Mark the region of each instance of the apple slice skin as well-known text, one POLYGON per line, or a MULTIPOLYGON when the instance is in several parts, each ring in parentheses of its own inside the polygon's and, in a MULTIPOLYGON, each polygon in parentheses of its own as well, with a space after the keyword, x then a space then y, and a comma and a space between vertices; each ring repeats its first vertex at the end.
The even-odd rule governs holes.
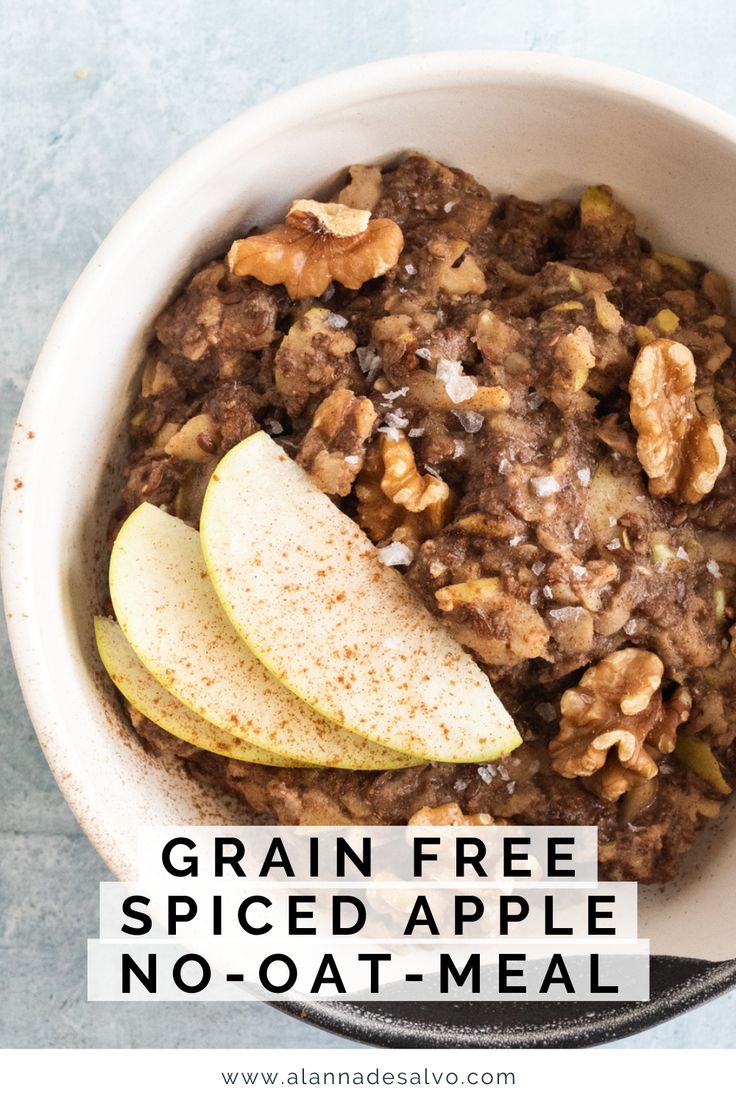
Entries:
POLYGON ((136 655, 157 682, 198 715, 229 734, 279 756, 298 760, 303 765, 369 770, 395 769, 416 764, 416 760, 375 746, 320 717, 273 678, 242 641, 226 617, 208 578, 197 531, 178 519, 145 502, 123 524, 114 543, 110 563, 110 593, 117 621, 136 655))
POLYGON ((269 766, 300 767, 303 763, 261 749, 235 736, 229 735, 189 709, 157 682, 140 661, 131 647, 118 623, 105 617, 95 617, 94 622, 95 636, 100 657, 111 680, 128 702, 148 719, 173 736, 197 747, 228 758, 269 766))
POLYGON ((237 445, 221 460, 208 486, 201 517, 201 539, 209 576, 229 618, 248 645, 273 674, 314 709, 356 733, 385 746, 433 761, 466 762, 490 761, 510 752, 522 742, 517 730, 480 668, 411 592, 397 571, 383 566, 371 541, 264 432, 258 432, 237 445))

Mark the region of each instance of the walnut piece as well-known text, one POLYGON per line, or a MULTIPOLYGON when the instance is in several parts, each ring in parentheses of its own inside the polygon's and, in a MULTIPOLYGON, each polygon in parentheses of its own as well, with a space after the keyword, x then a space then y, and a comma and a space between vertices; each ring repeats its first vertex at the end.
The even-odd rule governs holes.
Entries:
POLYGON ((434 535, 447 524, 456 501, 445 481, 434 476, 419 476, 409 441, 402 437, 397 441, 390 440, 385 434, 370 446, 355 486, 358 501, 357 522, 375 543, 390 539, 404 543, 414 550, 427 538, 434 535), (390 494, 397 494, 406 502, 397 502, 390 494), (409 461, 407 450, 412 454, 409 461), (397 450, 391 446, 402 446, 397 450))
POLYGON ((358 289, 368 280, 382 275, 396 264, 403 248, 403 235, 398 225, 389 219, 371 219, 371 212, 337 203, 321 203, 311 200, 295 200, 287 214, 285 224, 261 234, 235 241, 228 254, 229 269, 237 276, 252 276, 267 285, 284 284, 292 299, 321 296, 334 279, 349 289, 358 289))
POLYGON ((458 803, 450 802, 439 806, 424 806, 414 813, 408 821, 408 826, 486 826, 505 823, 494 819, 487 813, 464 814, 458 803))
POLYGON ((317 486, 326 494, 344 496, 348 495, 365 458, 366 443, 372 432, 377 413, 370 399, 356 396, 350 389, 338 388, 325 398, 314 413, 311 426, 302 443, 297 458, 302 467, 309 472, 317 486))
POLYGON ((685 345, 663 338, 645 344, 637 356, 629 383, 631 420, 638 433, 637 456, 650 479, 649 488, 655 496, 669 495, 682 502, 697 503, 711 490, 726 461, 726 451, 722 427, 717 419, 700 415, 695 402, 696 369, 692 354, 685 345))
POLYGON ((398 434, 397 439, 392 439, 387 435, 383 435, 381 450, 384 471, 381 481, 381 490, 395 504, 413 513, 419 513, 436 504, 445 501, 449 495, 449 487, 441 478, 431 475, 420 475, 417 469, 414 453, 410 443, 403 434, 398 434))
POLYGON ((338 193, 337 203, 354 208, 373 210, 380 198, 382 190, 382 174, 379 167, 356 164, 348 167, 350 182, 338 193))
POLYGON ((448 616, 448 628, 459 642, 472 650, 487 664, 508 666, 544 655, 549 639, 549 632, 539 613, 527 602, 505 592, 499 578, 491 577, 468 580, 440 588, 434 594, 440 611, 448 616))
POLYGON ((486 280, 476 260, 468 253, 469 243, 461 238, 445 241, 429 241, 428 250, 436 257, 435 276, 437 287, 453 296, 460 296, 471 293, 482 295, 486 290, 486 280))
POLYGON ((668 753, 674 746, 677 727, 688 718, 691 704, 688 692, 682 688, 666 703, 662 703, 661 684, 664 666, 658 656, 644 649, 627 648, 612 653, 586 671, 577 687, 567 690, 561 697, 561 719, 559 733, 548 745, 553 769, 566 778, 585 777, 587 787, 603 799, 614 802, 630 789, 654 777, 659 772, 653 752, 668 753))

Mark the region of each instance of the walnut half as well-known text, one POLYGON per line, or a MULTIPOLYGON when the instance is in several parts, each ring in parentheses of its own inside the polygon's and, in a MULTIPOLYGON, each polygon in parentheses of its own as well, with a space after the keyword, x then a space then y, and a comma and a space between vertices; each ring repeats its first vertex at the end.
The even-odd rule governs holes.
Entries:
POLYGON ((371 212, 336 203, 322 203, 311 200, 295 200, 286 216, 285 225, 276 227, 262 234, 235 241, 228 254, 229 269, 237 276, 252 276, 267 285, 284 284, 292 299, 321 296, 334 279, 349 289, 358 289, 368 280, 382 275, 396 264, 403 248, 403 234, 398 225, 390 219, 371 219, 371 212))
POLYGON ((671 496, 682 502, 697 503, 711 490, 726 461, 726 451, 722 427, 716 417, 702 417, 696 406, 695 395, 696 368, 691 351, 683 344, 662 337, 645 345, 637 356, 629 383, 631 420, 638 433, 637 455, 650 480, 650 491, 657 496, 671 496))
POLYGON ((450 802, 439 806, 425 806, 416 811, 408 821, 408 826, 489 826, 495 824, 504 824, 504 821, 495 820, 492 816, 486 813, 464 814, 458 803, 450 802))
POLYGON ((661 684, 664 667, 657 655, 644 649, 626 648, 610 654, 585 672, 578 686, 565 691, 561 700, 561 720, 559 733, 549 744, 552 769, 566 778, 585 777, 589 789, 608 801, 616 801, 628 790, 654 777, 659 772, 653 752, 668 753, 674 748, 676 728, 688 718, 690 710, 690 695, 682 688, 666 703, 662 703, 661 684))
POLYGON ((384 435, 370 445, 355 488, 358 501, 357 522, 375 543, 391 538, 416 549, 423 540, 435 534, 446 525, 456 502, 448 485, 439 477, 419 474, 411 444, 398 430, 396 440, 384 435))
POLYGON ((309 472, 317 485, 324 493, 343 497, 348 495, 365 458, 366 441, 371 435, 376 418, 376 411, 370 399, 357 396, 347 388, 337 388, 325 398, 314 413, 311 426, 302 443, 297 458, 302 467, 309 472))

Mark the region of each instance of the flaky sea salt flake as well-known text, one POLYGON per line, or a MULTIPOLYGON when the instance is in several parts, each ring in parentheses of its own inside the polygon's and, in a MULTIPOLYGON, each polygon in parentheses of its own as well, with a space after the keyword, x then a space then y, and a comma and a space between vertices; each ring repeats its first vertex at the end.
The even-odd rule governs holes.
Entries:
POLYGON ((479 388, 474 379, 463 374, 462 363, 458 361, 441 358, 438 362, 436 368, 436 375, 439 380, 444 383, 446 392, 453 403, 462 403, 471 398, 479 388))
POLYGON ((483 415, 477 412, 468 410, 457 410, 452 412, 458 420, 465 431, 472 434, 479 432, 483 425, 485 419, 483 415))
POLYGON ((381 563, 388 566, 408 566, 414 560, 414 553, 407 545, 399 541, 394 541, 383 547, 378 549, 378 558, 381 563))
POLYGON ((554 476, 539 476, 530 479, 530 483, 535 493, 540 497, 548 497, 561 491, 561 486, 554 476))

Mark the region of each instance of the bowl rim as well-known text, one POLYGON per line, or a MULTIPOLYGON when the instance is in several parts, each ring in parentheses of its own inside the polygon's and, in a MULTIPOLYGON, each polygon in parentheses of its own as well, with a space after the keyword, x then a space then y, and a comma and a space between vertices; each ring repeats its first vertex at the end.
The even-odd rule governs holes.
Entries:
MULTIPOLYGON (((458 88, 479 83, 502 84, 524 79, 540 85, 550 82, 602 92, 656 107, 667 115, 687 121, 736 146, 736 118, 708 102, 665 83, 607 63, 548 53, 521 51, 468 50, 431 52, 390 58, 340 70, 299 84, 247 109, 195 144, 154 180, 118 220, 81 273, 59 311, 33 368, 16 424, 47 425, 50 412, 45 403, 46 382, 53 376, 81 312, 102 292, 128 242, 155 225, 158 212, 208 177, 210 164, 219 150, 234 144, 245 148, 269 132, 294 125, 294 120, 321 113, 331 102, 353 107, 375 96, 428 89, 458 88)), ((120 877, 130 857, 121 853, 113 824, 107 819, 92 786, 73 784, 73 757, 65 744, 66 729, 55 714, 53 698, 38 676, 40 660, 59 646, 43 636, 40 619, 31 616, 6 620, 11 649, 28 713, 54 777, 85 834, 116 877, 120 877)), ((3 497, 0 566, 6 611, 10 600, 33 610, 33 576, 28 571, 26 554, 32 526, 33 484, 23 514, 10 508, 13 482, 27 475, 28 461, 15 434, 8 453, 3 497)), ((685 1003, 672 1012, 663 1007, 653 1021, 653 1003, 644 1006, 650 1015, 621 1017, 620 1031, 614 1025, 605 1031, 605 1038, 619 1037, 665 1019, 714 995, 736 984, 736 961, 725 973, 720 968, 717 983, 708 975, 685 1003)), ((346 1027, 348 1005, 325 1006, 336 1011, 309 1015, 310 1020, 330 1030, 361 1039, 360 1016, 346 1027)), ((281 1003, 281 1009, 304 1016, 303 1009, 281 1003)), ((387 1045, 386 1033, 364 1038, 387 1045)), ((489 1039, 476 1045, 500 1045, 489 1039)), ((429 1045, 410 1041, 404 1045, 429 1045)))

